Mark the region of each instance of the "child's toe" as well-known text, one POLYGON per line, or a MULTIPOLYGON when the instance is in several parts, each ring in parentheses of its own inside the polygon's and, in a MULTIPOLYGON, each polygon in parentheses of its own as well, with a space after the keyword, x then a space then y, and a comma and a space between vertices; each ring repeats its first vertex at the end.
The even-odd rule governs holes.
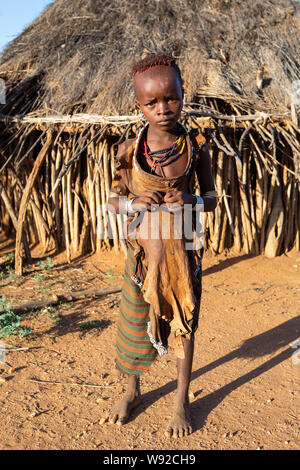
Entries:
POLYGON ((109 423, 111 424, 115 424, 116 423, 118 419, 118 415, 111 415, 109 419, 109 423))
POLYGON ((105 424, 108 420, 108 416, 104 417, 102 417, 99 422, 101 426, 102 425, 105 424))

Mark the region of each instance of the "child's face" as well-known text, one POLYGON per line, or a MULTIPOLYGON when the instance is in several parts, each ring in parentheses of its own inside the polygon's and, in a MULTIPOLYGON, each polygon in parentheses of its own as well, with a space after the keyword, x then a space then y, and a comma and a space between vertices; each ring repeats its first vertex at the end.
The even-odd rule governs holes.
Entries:
POLYGON ((180 79, 174 68, 170 66, 156 66, 149 69, 144 72, 138 73, 134 76, 134 86, 136 94, 136 104, 143 113, 150 126, 154 128, 166 131, 173 130, 180 116, 183 103, 183 91, 180 79))

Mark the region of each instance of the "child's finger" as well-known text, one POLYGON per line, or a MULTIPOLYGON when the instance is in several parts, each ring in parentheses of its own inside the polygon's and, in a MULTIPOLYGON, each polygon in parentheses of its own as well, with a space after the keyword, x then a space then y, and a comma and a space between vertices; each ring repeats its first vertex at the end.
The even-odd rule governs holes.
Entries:
POLYGON ((141 207, 144 206, 144 208, 148 209, 150 210, 152 205, 158 204, 157 202, 150 197, 143 197, 140 202, 141 207))
POLYGON ((173 213, 178 212, 182 210, 182 205, 177 202, 173 202, 175 203, 167 203, 167 207, 169 211, 173 213))
POLYGON ((165 197, 164 198, 164 202, 174 202, 178 200, 179 200, 180 196, 180 193, 176 192, 170 192, 172 193, 167 193, 165 197))
POLYGON ((156 201, 154 202, 158 204, 162 201, 162 197, 161 194, 157 192, 153 192, 151 195, 152 200, 156 201))
POLYGON ((147 191, 143 193, 142 196, 143 197, 145 196, 150 198, 157 203, 159 203, 162 199, 162 194, 156 191, 147 191))

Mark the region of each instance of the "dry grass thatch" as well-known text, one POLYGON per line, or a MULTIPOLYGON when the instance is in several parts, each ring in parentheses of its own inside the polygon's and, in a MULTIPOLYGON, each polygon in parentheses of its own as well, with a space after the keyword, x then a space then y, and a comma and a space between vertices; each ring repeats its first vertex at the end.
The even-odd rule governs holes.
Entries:
POLYGON ((75 0, 70 1, 56 0, 19 36, 9 44, 2 56, 0 64, 0 77, 6 80, 8 90, 7 105, 0 109, 1 114, 22 113, 36 111, 49 115, 49 110, 61 113, 85 112, 122 115, 132 111, 133 95, 130 82, 131 65, 146 52, 161 51, 171 52, 176 56, 183 71, 188 102, 201 102, 201 96, 218 96, 236 104, 242 109, 274 110, 284 113, 289 110, 292 83, 300 79, 299 65, 300 49, 300 4, 295 0, 201 0, 75 0))

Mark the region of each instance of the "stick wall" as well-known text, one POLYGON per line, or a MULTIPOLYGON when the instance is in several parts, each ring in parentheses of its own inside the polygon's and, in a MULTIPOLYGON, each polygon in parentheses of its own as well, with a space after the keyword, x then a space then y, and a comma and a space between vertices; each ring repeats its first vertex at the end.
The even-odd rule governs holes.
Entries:
MULTIPOLYGON (((19 261, 17 271, 21 275, 23 257, 30 258, 30 248, 39 243, 45 252, 66 250, 68 261, 79 255, 98 252, 104 249, 125 249, 122 237, 122 218, 109 213, 106 208, 114 167, 114 158, 119 140, 137 132, 139 125, 134 123, 119 126, 111 125, 78 125, 71 130, 55 125, 38 130, 31 125, 20 132, 15 128, 1 143, 0 192, 0 227, 9 236, 17 233, 16 257, 19 261)), ((216 212, 205 214, 205 247, 217 254, 229 249, 245 253, 264 253, 271 258, 295 247, 300 250, 299 227, 300 202, 299 195, 299 132, 285 123, 275 123, 241 122, 239 126, 221 127, 222 121, 207 126, 199 117, 184 121, 187 127, 199 127, 206 137, 211 151, 212 165, 218 196, 216 212)))

